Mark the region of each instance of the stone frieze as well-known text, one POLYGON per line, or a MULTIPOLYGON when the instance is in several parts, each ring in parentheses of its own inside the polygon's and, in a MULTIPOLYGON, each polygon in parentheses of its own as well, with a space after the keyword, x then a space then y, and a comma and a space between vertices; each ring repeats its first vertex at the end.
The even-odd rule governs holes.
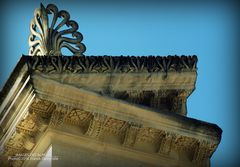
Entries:
POLYGON ((86 73, 131 73, 144 72, 148 73, 157 72, 163 72, 165 73, 173 71, 173 72, 196 71, 197 57, 195 56, 168 56, 166 57, 156 56, 104 56, 47 56, 24 56, 26 60, 28 65, 29 71, 33 72, 54 73, 86 73))

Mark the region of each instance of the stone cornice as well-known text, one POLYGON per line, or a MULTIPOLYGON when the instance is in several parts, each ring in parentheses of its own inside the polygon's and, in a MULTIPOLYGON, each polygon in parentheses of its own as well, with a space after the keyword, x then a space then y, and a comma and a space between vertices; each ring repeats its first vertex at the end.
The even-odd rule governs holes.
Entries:
POLYGON ((0 92, 0 119, 2 118, 4 114, 2 111, 9 106, 7 103, 11 102, 19 93, 26 84, 27 80, 29 80, 29 76, 28 69, 26 62, 24 58, 21 58, 14 69, 4 86, 0 92))
MULTIPOLYGON (((160 88, 154 89, 151 85, 149 90, 153 90, 157 94, 157 98, 161 97, 174 96, 172 111, 178 110, 184 105, 178 105, 186 103, 186 99, 194 89, 196 76, 196 57, 117 57, 35 57, 23 56, 14 72, 7 83, 11 84, 10 88, 4 87, 5 95, 1 102, 2 114, 8 119, 0 119, 5 122, 0 126, 2 131, 1 145, 4 145, 4 150, 3 159, 7 156, 13 156, 19 153, 30 153, 34 148, 45 131, 49 128, 61 130, 67 133, 73 133, 72 129, 67 128, 76 127, 81 129, 78 135, 101 142, 107 142, 109 136, 116 136, 119 142, 118 146, 132 150, 141 151, 150 155, 171 157, 174 151, 183 151, 191 161, 192 164, 200 164, 208 160, 216 149, 221 139, 221 129, 216 125, 181 116, 177 114, 147 107, 127 101, 118 99, 110 94, 121 93, 124 88, 130 88, 126 91, 132 96, 143 96, 144 92, 135 91, 133 87, 124 85, 122 90, 115 89, 109 94, 102 94, 97 90, 87 89, 80 84, 75 84, 71 77, 77 81, 84 75, 94 75, 90 80, 86 80, 86 84, 91 81, 95 75, 100 75, 107 76, 110 74, 112 78, 117 78, 121 81, 123 75, 133 78, 149 77, 151 81, 160 88), (188 82, 184 82, 187 89, 178 82, 178 87, 162 89, 161 84, 164 86, 163 80, 167 82, 177 82, 179 78, 188 82), (155 59, 161 62, 158 67, 155 66, 157 62, 153 66, 152 70, 148 69, 155 59), (142 144, 149 145, 153 150, 149 152, 141 147, 142 144), (10 95, 5 92, 13 91, 10 95), (115 62, 125 62, 119 64, 115 62), (158 76, 167 76, 162 78, 158 76), (95 63, 99 60, 100 63, 95 63), (125 71, 122 69, 129 69, 125 71)), ((24 161, 12 161, 10 165, 18 167, 22 165, 24 161)), ((139 88, 146 88, 140 85, 139 88)))
POLYGON ((5 141, 9 140, 9 138, 15 130, 15 127, 22 118, 27 113, 27 109, 32 100, 34 96, 34 92, 32 84, 30 82, 30 77, 26 63, 26 61, 22 58, 21 58, 13 71, 7 81, 0 93, 0 152, 2 152, 5 141))
POLYGON ((221 129, 215 125, 182 116, 167 112, 163 112, 160 110, 154 110, 150 108, 132 104, 122 100, 118 100, 107 96, 101 95, 97 93, 70 85, 63 85, 60 83, 52 80, 48 80, 41 77, 35 77, 33 81, 37 95, 41 98, 51 100, 55 102, 60 102, 63 104, 77 108, 84 108, 84 110, 90 112, 99 113, 104 112, 107 116, 117 118, 121 117, 124 121, 132 120, 136 123, 143 123, 147 125, 152 127, 169 129, 171 131, 179 132, 193 136, 197 135, 202 137, 202 139, 215 141, 217 143, 219 142, 221 134, 221 129))
MULTIPOLYGON (((101 113, 86 111, 82 108, 78 108, 63 104, 37 98, 36 97, 30 106, 28 115, 21 120, 16 127, 16 131, 7 143, 5 143, 5 149, 4 156, 11 156, 15 157, 19 154, 29 153, 33 150, 39 139, 43 135, 47 128, 47 127, 60 130, 67 133, 103 142, 107 142, 109 137, 113 135, 118 139, 119 143, 115 143, 116 146, 127 147, 129 151, 134 150, 149 154, 149 156, 165 156, 171 159, 172 158, 176 161, 172 156, 173 152, 180 151, 184 152, 191 161, 192 165, 198 165, 204 163, 209 159, 216 148, 218 143, 214 143, 209 140, 200 139, 198 135, 192 136, 193 137, 187 136, 181 132, 176 133, 171 131, 171 128, 163 130, 162 128, 151 127, 143 122, 141 123, 133 121, 128 121, 121 118, 114 118, 104 114, 104 111, 101 113), (154 148, 150 150, 140 146, 143 145, 142 144, 150 146, 154 148), (78 130, 74 132, 71 126, 76 126, 78 130)), ((10 161, 12 166, 17 167, 22 165, 24 161, 10 161)))
POLYGON ((8 140, 3 143, 5 147, 3 153, 0 157, 2 162, 4 162, 2 166, 20 167, 24 161, 24 157, 20 158, 24 155, 22 154, 30 153, 36 144, 37 144, 38 140, 46 129, 47 129, 51 114, 56 107, 55 106, 52 102, 40 99, 35 98, 28 107, 25 115, 19 118, 21 120, 17 122, 17 123, 14 128, 14 132, 8 134, 12 135, 8 140), (16 160, 7 160, 11 157, 18 157, 19 155, 20 159, 16 160))
POLYGON ((199 134, 195 134, 194 136, 188 136, 186 132, 185 134, 179 130, 175 132, 172 131, 172 128, 166 129, 147 125, 144 122, 124 120, 123 117, 114 118, 110 116, 108 116, 104 110, 100 113, 85 111, 82 107, 81 109, 73 107, 59 103, 56 103, 56 109, 53 113, 49 124, 51 128, 61 129, 62 131, 69 132, 67 125, 73 125, 79 127, 81 130, 81 135, 97 140, 104 142, 107 142, 109 136, 114 135, 119 139, 119 143, 122 147, 126 147, 135 150, 141 150, 142 152, 149 153, 157 155, 163 155, 171 157, 171 153, 177 150, 182 151, 187 153, 189 159, 191 159, 192 163, 200 164, 204 162, 209 159, 217 147, 218 143, 216 143, 212 140, 200 138, 199 134), (154 146, 154 150, 150 151, 146 149, 141 148, 141 145, 145 143, 154 146))
POLYGON ((38 71, 46 73, 60 73, 64 72, 69 73, 128 73, 145 72, 149 73, 156 72, 162 72, 166 73, 170 71, 180 72, 187 71, 196 71, 197 57, 195 56, 169 56, 165 57, 159 56, 102 56, 79 56, 81 57, 73 56, 24 56, 27 62, 30 71, 38 71))

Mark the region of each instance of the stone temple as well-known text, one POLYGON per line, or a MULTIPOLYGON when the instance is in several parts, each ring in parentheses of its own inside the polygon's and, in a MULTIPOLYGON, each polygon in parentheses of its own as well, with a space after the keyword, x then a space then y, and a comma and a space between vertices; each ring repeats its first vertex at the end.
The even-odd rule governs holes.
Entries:
POLYGON ((55 5, 50 4, 46 7, 42 6, 35 10, 34 17, 30 24, 29 49, 29 55, 23 55, 1 91, 0 98, 0 166, 23 167, 83 167, 100 166, 107 167, 111 166, 118 167, 148 167, 152 166, 167 167, 209 167, 211 158, 221 139, 222 130, 216 125, 187 117, 186 101, 195 88, 197 73, 197 56, 191 56, 113 56, 87 56, 83 54, 86 48, 82 42, 82 35, 78 30, 78 24, 70 19, 69 13, 65 11, 59 11, 55 5), (61 52, 62 47, 72 52, 74 56, 63 56, 61 52))

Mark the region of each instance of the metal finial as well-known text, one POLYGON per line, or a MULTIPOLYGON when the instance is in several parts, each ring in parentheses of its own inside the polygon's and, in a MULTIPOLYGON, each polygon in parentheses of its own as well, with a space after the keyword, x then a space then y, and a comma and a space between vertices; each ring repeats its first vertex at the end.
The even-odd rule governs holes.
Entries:
POLYGON ((34 16, 30 24, 30 29, 31 33, 29 37, 29 55, 37 55, 42 56, 46 55, 57 56, 62 56, 61 49, 65 47, 66 48, 74 54, 72 55, 80 56, 84 53, 86 49, 84 44, 81 42, 83 38, 82 34, 78 30, 78 25, 74 20, 70 20, 70 16, 68 12, 63 10, 59 11, 57 7, 51 3, 45 8, 41 3, 40 8, 35 9, 34 16), (48 15, 53 15, 50 21, 48 15), (64 29, 63 30, 64 26, 70 27, 68 29, 64 29), (61 17, 63 20, 58 21, 61 17), (69 39, 69 34, 71 36, 69 39))

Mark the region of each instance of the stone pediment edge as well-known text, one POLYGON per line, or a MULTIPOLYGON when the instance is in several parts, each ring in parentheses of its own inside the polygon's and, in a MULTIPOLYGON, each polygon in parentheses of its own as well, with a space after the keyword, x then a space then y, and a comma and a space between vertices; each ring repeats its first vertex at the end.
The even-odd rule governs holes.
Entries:
POLYGON ((202 139, 216 143, 218 143, 220 139, 221 133, 221 129, 216 125, 207 123, 197 120, 165 112, 157 111, 150 108, 128 103, 128 102, 101 95, 100 94, 79 88, 77 88, 71 85, 61 84, 61 83, 38 76, 34 76, 33 79, 34 86, 38 97, 46 99, 57 103, 61 103, 72 107, 79 108, 83 108, 90 112, 101 113, 109 116, 115 118, 120 119, 131 120, 134 122, 144 124, 144 125, 159 129, 163 129, 171 131, 174 131, 174 133, 181 133, 190 137, 201 136, 202 139), (67 93, 65 92, 70 91, 67 93))

